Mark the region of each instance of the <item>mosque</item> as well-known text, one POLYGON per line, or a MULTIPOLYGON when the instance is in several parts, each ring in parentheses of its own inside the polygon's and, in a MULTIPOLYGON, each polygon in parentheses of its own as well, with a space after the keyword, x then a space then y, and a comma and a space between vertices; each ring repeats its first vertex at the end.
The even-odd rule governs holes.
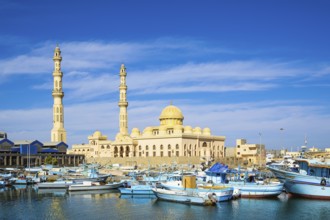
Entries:
MULTIPOLYGON (((184 117, 181 110, 177 107, 171 104, 162 110, 159 119, 160 123, 159 126, 148 126, 142 132, 137 128, 133 128, 130 135, 128 131, 128 121, 127 106, 128 108, 126 79, 127 73, 124 64, 122 64, 120 70, 119 100, 118 104, 119 108, 119 131, 114 140, 110 140, 99 131, 95 131, 91 136, 88 136, 88 144, 73 144, 72 149, 68 149, 68 154, 84 154, 87 161, 97 161, 104 164, 109 163, 117 163, 135 165, 143 163, 155 164, 176 162, 177 163, 199 163, 202 161, 208 161, 225 157, 225 149, 224 144, 225 140, 225 136, 213 136, 209 128, 202 129, 199 127, 183 126, 184 117)), ((54 111, 54 119, 57 123, 55 127, 56 132, 52 131, 52 136, 57 137, 65 137, 65 131, 63 126, 61 114, 62 104, 59 104, 54 111)), ((61 93, 56 96, 62 98, 61 93)), ((55 103, 62 103, 59 100, 55 103)))

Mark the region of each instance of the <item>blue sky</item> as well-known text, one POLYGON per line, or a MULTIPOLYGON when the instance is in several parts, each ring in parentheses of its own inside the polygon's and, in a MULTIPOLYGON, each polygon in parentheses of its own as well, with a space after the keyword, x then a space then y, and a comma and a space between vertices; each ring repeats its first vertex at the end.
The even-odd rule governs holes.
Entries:
POLYGON ((214 135, 226 135, 226 146, 233 146, 237 138, 245 138, 250 143, 264 143, 268 149, 279 149, 283 147, 294 150, 303 145, 306 134, 309 147, 313 146, 321 148, 329 147, 330 123, 329 89, 330 85, 330 3, 326 1, 255 1, 226 1, 222 0, 190 1, 183 0, 153 1, 149 0, 93 1, 36 1, 0 0, 0 101, 0 130, 7 132, 10 140, 35 139, 49 142, 52 125, 52 89, 53 53, 56 43, 60 45, 62 56, 65 122, 69 145, 87 143, 87 136, 98 130, 113 140, 118 130, 118 103, 119 70, 122 63, 126 65, 128 74, 129 128, 137 127, 141 130, 148 126, 158 126, 160 111, 171 102, 182 110, 185 118, 184 125, 209 127, 214 135))

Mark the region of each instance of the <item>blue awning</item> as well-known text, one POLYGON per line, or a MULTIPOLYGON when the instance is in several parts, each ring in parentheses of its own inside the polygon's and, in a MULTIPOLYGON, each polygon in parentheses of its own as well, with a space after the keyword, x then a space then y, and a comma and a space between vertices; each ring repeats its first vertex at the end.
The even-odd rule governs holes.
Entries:
POLYGON ((227 173, 229 171, 228 167, 229 166, 224 164, 218 163, 215 164, 210 168, 206 171, 208 172, 213 173, 227 173))
POLYGON ((56 149, 42 149, 42 151, 40 152, 45 153, 58 153, 58 150, 56 149))

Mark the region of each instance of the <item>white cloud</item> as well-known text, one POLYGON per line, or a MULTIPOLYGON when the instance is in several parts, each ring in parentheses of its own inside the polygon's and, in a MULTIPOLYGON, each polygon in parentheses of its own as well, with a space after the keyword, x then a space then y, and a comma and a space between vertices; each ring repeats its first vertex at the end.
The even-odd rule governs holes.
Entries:
MULTIPOLYGON (((236 52, 219 48, 211 48, 201 42, 189 41, 176 41, 172 39, 161 39, 154 41, 138 43, 104 42, 99 41, 87 42, 65 42, 60 45, 62 52, 63 60, 62 69, 64 73, 63 84, 65 95, 65 126, 67 130, 69 144, 87 142, 87 136, 92 134, 96 130, 100 130, 112 140, 118 130, 118 109, 117 105, 119 81, 118 76, 120 64, 125 63, 128 73, 127 81, 129 97, 129 128, 136 127, 142 130, 147 126, 159 125, 158 118, 162 108, 169 104, 162 99, 170 94, 184 113, 186 125, 205 127, 210 127, 215 135, 227 135, 227 145, 233 145, 236 138, 246 138, 251 142, 257 142, 261 131, 264 143, 271 145, 278 145, 280 137, 278 129, 284 127, 288 144, 295 145, 302 142, 302 137, 306 134, 315 140, 314 144, 326 147, 325 137, 329 134, 329 117, 322 112, 327 107, 313 103, 314 107, 302 100, 277 102, 268 99, 264 95, 261 100, 266 101, 253 103, 237 99, 236 104, 217 103, 193 95, 201 92, 216 93, 238 91, 257 91, 268 92, 288 81, 294 82, 298 85, 305 80, 318 79, 326 79, 329 75, 329 67, 325 66, 301 67, 298 62, 283 62, 259 59, 222 61, 219 57, 215 56, 213 60, 204 61, 203 55, 216 55, 223 53, 234 54, 236 52), (147 97, 142 95, 154 95, 152 100, 139 100, 147 97), (176 98, 179 93, 182 99, 176 98)), ((22 110, 0 110, 1 129, 7 131, 13 140, 37 138, 42 141, 49 140, 50 134, 52 117, 51 108, 22 110)), ((6 59, 0 61, 0 75, 3 83, 5 77, 8 83, 11 75, 24 74, 51 74, 53 70, 53 64, 52 57, 55 43, 47 42, 37 46, 29 53, 6 59)), ((52 90, 53 84, 50 77, 45 77, 44 83, 32 86, 36 89, 43 89, 52 90)))
MULTIPOLYGON (((262 142, 265 143, 267 148, 279 148, 279 145, 283 144, 287 147, 295 147, 303 144, 305 133, 309 138, 309 144, 319 147, 329 147, 328 142, 326 138, 330 131, 328 124, 330 123, 330 117, 321 113, 324 110, 322 106, 306 107, 304 102, 298 101, 291 103, 285 101, 281 102, 266 102, 227 104, 215 104, 199 103, 193 100, 176 100, 177 105, 182 111, 185 117, 184 124, 194 127, 198 126, 202 128, 210 127, 213 135, 223 135, 227 137, 226 142, 226 146, 233 146, 237 138, 246 138, 249 143, 259 143, 259 132, 262 132, 262 142), (283 134, 278 130, 285 127, 283 134)), ((67 106, 64 107, 65 115, 65 126, 68 136, 68 143, 71 144, 87 143, 87 136, 93 134, 94 130, 99 130, 110 139, 113 140, 118 130, 118 120, 119 109, 116 102, 94 102, 67 106)), ((50 137, 51 123, 51 109, 32 109, 28 110, 22 110, 0 111, 0 120, 2 123, 3 129, 9 133, 9 139, 13 140, 30 139, 37 139, 43 141, 49 141, 50 137)), ((128 116, 130 130, 134 127, 138 127, 141 131, 148 126, 156 126, 160 124, 158 118, 162 110, 168 103, 162 100, 151 100, 149 101, 134 101, 129 103, 128 116)))

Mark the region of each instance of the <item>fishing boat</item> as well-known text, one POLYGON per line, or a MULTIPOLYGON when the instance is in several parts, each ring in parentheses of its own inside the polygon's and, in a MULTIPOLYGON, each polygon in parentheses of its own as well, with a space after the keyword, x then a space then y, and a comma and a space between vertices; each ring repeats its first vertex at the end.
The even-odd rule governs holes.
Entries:
POLYGON ((50 182, 45 182, 36 184, 36 187, 39 189, 66 189, 71 185, 76 183, 74 181, 62 180, 56 180, 58 181, 50 182))
POLYGON ((283 191, 283 188, 284 184, 282 183, 268 183, 262 184, 256 183, 236 182, 229 182, 229 184, 224 184, 230 186, 231 186, 238 190, 239 190, 240 196, 240 197, 245 198, 259 198, 276 197, 280 195, 283 191))
POLYGON ((178 190, 170 190, 158 188, 153 188, 152 190, 155 195, 157 199, 175 202, 191 204, 202 205, 212 205, 216 204, 217 201, 215 197, 212 193, 208 194, 200 193, 196 191, 178 190))
POLYGON ((233 197, 234 188, 230 186, 214 186, 203 184, 198 184, 197 186, 196 180, 196 176, 192 175, 184 175, 183 177, 182 175, 182 180, 178 179, 170 179, 166 182, 161 183, 161 187, 165 189, 176 191, 180 191, 184 190, 198 193, 201 195, 207 195, 211 193, 212 194, 216 197, 216 200, 220 202, 225 201, 231 200, 233 197))
POLYGON ((324 161, 313 159, 314 160, 306 159, 295 159, 299 166, 299 169, 294 171, 288 167, 283 167, 268 165, 267 168, 274 173, 274 174, 280 181, 284 183, 284 187, 287 192, 294 195, 315 199, 319 199, 330 200, 330 165, 329 161, 324 161))
POLYGON ((244 174, 239 171, 227 169, 229 167, 223 164, 215 163, 206 173, 207 177, 206 178, 207 182, 212 184, 214 186, 222 186, 233 187, 235 192, 235 197, 237 193, 241 194, 239 196, 243 198, 260 198, 277 197, 283 192, 283 188, 284 184, 279 182, 274 183, 263 181, 257 180, 256 172, 250 172, 250 174, 247 170, 244 174), (226 176, 231 173, 233 176, 231 179, 226 176))
POLYGON ((118 188, 118 189, 122 195, 152 195, 154 194, 152 190, 152 186, 148 184, 146 185, 138 184, 136 185, 132 185, 128 187, 122 187, 118 188))
POLYGON ((127 182, 125 181, 111 183, 103 184, 99 183, 101 182, 84 181, 80 184, 73 184, 69 186, 68 190, 71 191, 82 191, 87 190, 85 191, 94 190, 102 190, 113 189, 117 189, 122 186, 127 182))
POLYGON ((16 178, 11 178, 8 180, 12 181, 13 185, 28 185, 33 184, 33 182, 32 178, 26 177, 20 177, 16 178))

